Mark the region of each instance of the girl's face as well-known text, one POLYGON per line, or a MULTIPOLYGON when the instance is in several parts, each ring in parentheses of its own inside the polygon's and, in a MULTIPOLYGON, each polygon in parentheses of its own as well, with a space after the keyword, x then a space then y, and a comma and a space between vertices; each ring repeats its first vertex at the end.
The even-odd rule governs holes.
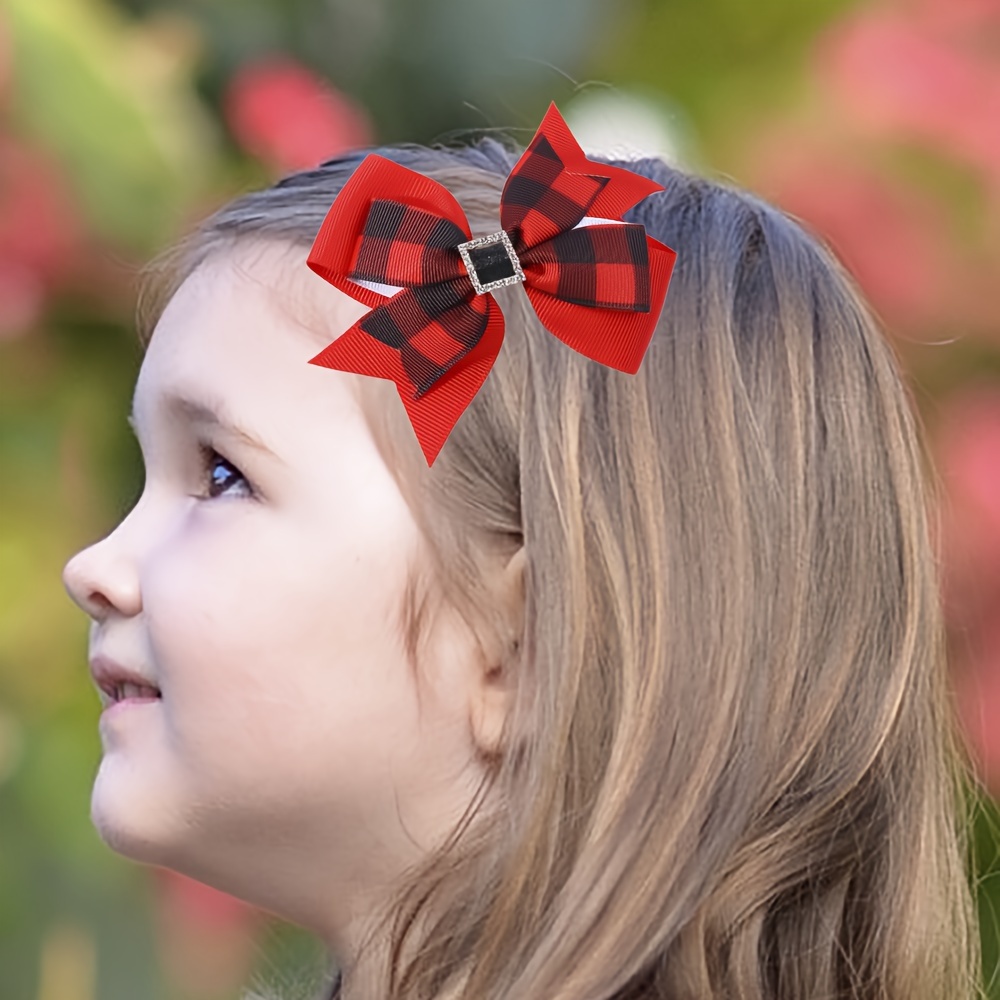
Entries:
POLYGON ((279 307, 272 284, 280 280, 283 295, 312 297, 336 337, 367 310, 301 265, 289 269, 287 248, 264 244, 254 256, 207 261, 181 286, 162 315, 142 364, 134 394, 134 420, 146 467, 145 491, 114 532, 74 556, 64 568, 64 582, 73 599, 93 618, 90 655, 104 654, 148 676, 162 691, 162 700, 126 708, 100 721, 103 754, 92 793, 91 818, 108 846, 134 860, 171 867, 335 938, 372 895, 418 858, 467 805, 479 776, 466 696, 472 644, 450 617, 441 619, 426 675, 416 676, 406 658, 397 626, 397 611, 410 557, 418 552, 418 530, 368 431, 354 393, 360 377, 307 363, 324 344, 279 307), (234 421, 266 446, 259 450, 224 425, 234 421))

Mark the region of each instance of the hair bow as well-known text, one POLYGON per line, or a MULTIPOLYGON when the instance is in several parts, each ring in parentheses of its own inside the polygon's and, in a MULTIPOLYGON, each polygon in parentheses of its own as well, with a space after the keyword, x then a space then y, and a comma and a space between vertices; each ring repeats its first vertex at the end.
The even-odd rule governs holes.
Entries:
POLYGON ((393 380, 429 466, 491 370, 503 340, 504 318, 491 290, 520 282, 543 326, 574 350, 598 362, 634 375, 638 370, 662 308, 677 253, 648 235, 642 225, 625 223, 620 216, 639 201, 664 187, 629 170, 588 160, 553 103, 532 140, 506 180, 500 200, 501 231, 473 240, 467 218, 454 196, 439 182, 373 153, 360 164, 331 205, 306 261, 315 273, 372 309, 309 362, 328 368, 393 380))

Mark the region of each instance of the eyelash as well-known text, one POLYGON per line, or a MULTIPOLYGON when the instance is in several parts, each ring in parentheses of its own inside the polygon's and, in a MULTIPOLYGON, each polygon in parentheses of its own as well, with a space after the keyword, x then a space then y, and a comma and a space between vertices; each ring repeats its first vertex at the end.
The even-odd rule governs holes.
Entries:
MULTIPOLYGON (((256 492, 251 484, 238 467, 212 447, 203 442, 198 444, 201 460, 201 468, 203 473, 209 473, 216 464, 223 464, 228 466, 245 485, 245 498, 250 499, 255 498, 256 492)), ((209 493, 197 496, 200 499, 213 500, 225 495, 230 489, 227 485, 220 493, 213 495, 209 493)), ((209 490, 212 484, 211 477, 208 477, 209 490)))

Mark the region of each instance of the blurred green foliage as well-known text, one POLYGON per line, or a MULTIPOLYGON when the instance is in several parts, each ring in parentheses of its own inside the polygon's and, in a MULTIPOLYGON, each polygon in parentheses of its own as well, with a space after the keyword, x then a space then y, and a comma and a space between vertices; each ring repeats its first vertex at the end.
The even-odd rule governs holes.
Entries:
POLYGON ((807 83, 804 71, 811 56, 811 42, 836 16, 858 5, 858 0, 812 0, 808 3, 767 0, 750 4, 737 0, 640 0, 613 36, 613 41, 598 51, 593 72, 618 84, 644 85, 669 94, 698 125, 709 166, 717 170, 739 168, 739 146, 766 115, 795 103, 807 83))
POLYGON ((213 178, 213 164, 218 155, 218 129, 203 105, 190 92, 189 81, 172 67, 165 66, 141 28, 127 22, 114 8, 78 0, 4 0, 12 31, 15 78, 15 126, 41 139, 64 163, 94 233, 110 240, 150 253, 177 229, 183 207, 206 190, 213 178))

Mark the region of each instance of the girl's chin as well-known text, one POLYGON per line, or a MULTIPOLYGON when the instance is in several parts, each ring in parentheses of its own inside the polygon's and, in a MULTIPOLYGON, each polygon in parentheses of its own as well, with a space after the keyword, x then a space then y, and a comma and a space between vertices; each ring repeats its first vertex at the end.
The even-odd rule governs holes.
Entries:
POLYGON ((114 852, 140 863, 159 864, 165 847, 182 832, 178 827, 182 810, 178 809, 175 799, 168 791, 168 782, 156 776, 154 758, 143 754, 141 749, 120 745, 102 758, 92 789, 90 807, 90 820, 101 840, 114 852))

